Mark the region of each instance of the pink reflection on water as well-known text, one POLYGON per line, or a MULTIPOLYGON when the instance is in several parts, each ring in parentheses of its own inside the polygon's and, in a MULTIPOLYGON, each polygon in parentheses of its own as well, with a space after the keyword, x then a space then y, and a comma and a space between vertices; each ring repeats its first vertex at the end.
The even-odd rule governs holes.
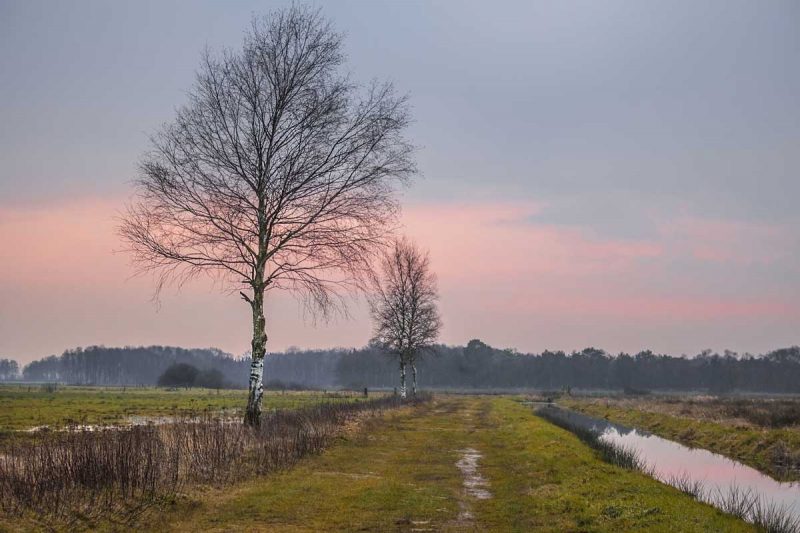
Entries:
POLYGON ((654 435, 643 434, 634 429, 629 431, 612 426, 605 428, 600 438, 628 449, 635 450, 653 472, 654 477, 668 483, 672 479, 683 478, 693 482, 701 482, 704 490, 704 500, 712 504, 734 491, 740 491, 758 497, 764 502, 782 507, 793 516, 800 520, 800 485, 796 482, 779 482, 750 467, 704 449, 694 449, 654 435))

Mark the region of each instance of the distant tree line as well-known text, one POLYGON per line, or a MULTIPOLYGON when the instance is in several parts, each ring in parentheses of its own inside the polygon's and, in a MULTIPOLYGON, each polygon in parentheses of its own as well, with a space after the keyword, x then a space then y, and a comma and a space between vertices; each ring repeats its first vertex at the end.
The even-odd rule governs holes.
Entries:
MULTIPOLYGON (((578 352, 546 351, 540 354, 522 354, 514 350, 493 348, 478 340, 472 340, 464 347, 437 345, 435 354, 420 360, 420 387, 440 389, 538 389, 542 390, 587 389, 627 390, 631 392, 667 390, 721 393, 737 391, 752 392, 800 393, 800 347, 792 347, 773 351, 763 355, 739 354, 727 351, 722 354, 705 351, 693 357, 677 357, 644 351, 634 355, 622 353, 614 356, 596 348, 588 348, 578 352)), ((343 353, 337 366, 336 377, 341 386, 356 388, 365 386, 390 388, 396 385, 396 364, 375 347, 343 353)))
POLYGON ((222 381, 234 385, 240 384, 246 376, 244 371, 250 362, 235 358, 217 349, 187 349, 161 346, 110 348, 102 346, 91 347, 70 349, 59 356, 53 355, 26 365, 22 371, 22 378, 27 381, 57 381, 71 384, 94 385, 155 385, 168 367, 180 363, 191 365, 199 370, 217 370, 222 376, 222 381))
MULTIPOLYGON (((16 360, 0 360, 0 379, 5 380, 17 379, 87 385, 157 385, 159 380, 170 367, 180 364, 190 365, 199 373, 214 370, 219 373, 224 387, 246 387, 250 357, 237 358, 218 349, 188 349, 159 346, 111 348, 102 346, 70 349, 59 356, 52 355, 26 365, 20 373, 16 360), (13 370, 3 374, 5 366, 13 370)), ((292 347, 284 353, 270 354, 265 361, 266 388, 278 389, 304 387, 317 388, 334 388, 336 367, 340 357, 346 350, 301 350, 292 347)), ((166 384, 165 386, 187 386, 183 385, 166 384)))
MULTIPOLYGON (((800 347, 783 348, 761 355, 703 352, 693 357, 677 357, 645 351, 632 355, 622 353, 614 356, 596 348, 588 348, 578 352, 546 351, 540 354, 523 354, 514 350, 493 348, 478 340, 472 340, 464 347, 437 345, 432 353, 420 360, 419 387, 424 388, 447 389, 607 389, 637 391, 675 390, 682 391, 698 390, 719 393, 736 391, 790 393, 800 393, 800 347)), ((249 358, 236 358, 216 349, 188 349, 153 346, 118 348, 94 347, 71 350, 30 363, 22 371, 22 378, 31 381, 57 381, 67 383, 105 385, 155 385, 169 366, 185 362, 200 371, 218 370, 227 385, 246 387, 249 358)), ((268 354, 265 359, 265 382, 268 388, 392 388, 397 385, 397 363, 377 345, 359 349, 301 350, 292 348, 283 353, 268 354)), ((0 376, 4 367, 0 360, 0 376)))

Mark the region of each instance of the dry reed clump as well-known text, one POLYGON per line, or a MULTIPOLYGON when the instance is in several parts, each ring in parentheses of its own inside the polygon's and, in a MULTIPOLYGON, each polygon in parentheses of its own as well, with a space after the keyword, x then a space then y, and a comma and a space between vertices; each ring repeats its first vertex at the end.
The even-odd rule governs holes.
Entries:
POLYGON ((794 397, 776 398, 772 397, 700 396, 658 396, 650 398, 617 398, 604 400, 617 407, 691 418, 701 420, 738 424, 745 423, 756 427, 772 429, 796 427, 800 425, 800 398, 794 397))
POLYGON ((760 399, 738 398, 739 399, 721 400, 720 402, 726 415, 736 418, 742 418, 759 427, 774 428, 790 427, 800 425, 800 402, 796 399, 760 399))
POLYGON ((385 398, 349 403, 326 403, 295 410, 278 410, 265 413, 258 428, 245 427, 241 422, 211 416, 187 417, 170 424, 139 426, 129 428, 71 432, 38 436, 34 441, 10 447, 0 458, 0 508, 8 516, 32 515, 40 520, 88 521, 104 515, 114 520, 128 520, 153 503, 172 498, 185 483, 223 483, 288 467, 304 456, 321 452, 341 431, 343 425, 358 416, 371 415, 402 404, 398 397, 385 398))

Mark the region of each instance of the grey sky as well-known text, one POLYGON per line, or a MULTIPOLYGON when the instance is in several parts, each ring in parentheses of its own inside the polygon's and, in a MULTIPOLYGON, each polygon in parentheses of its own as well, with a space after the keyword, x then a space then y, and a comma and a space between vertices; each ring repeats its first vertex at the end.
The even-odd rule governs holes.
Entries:
MULTIPOLYGON (((800 1, 628 1, 475 2, 453 1, 336 1, 316 3, 346 36, 349 65, 356 79, 388 78, 411 97, 415 119, 409 136, 420 146, 419 165, 425 177, 406 193, 406 204, 477 202, 528 203, 539 207, 518 223, 580 231, 589 239, 649 242, 673 251, 641 268, 642 283, 663 293, 800 297, 800 216, 796 207, 800 184, 800 1), (725 234, 724 250, 700 250, 693 240, 713 241, 725 234)), ((33 207, 88 197, 125 198, 148 134, 170 118, 189 88, 203 48, 237 47, 253 13, 262 14, 287 2, 69 1, 0 0, 0 207, 33 207)), ((792 341, 797 315, 764 327, 780 342, 792 341)), ((687 333, 698 350, 707 346, 699 326, 687 333)), ((637 343, 647 346, 656 325, 642 326, 637 343)), ((521 349, 542 348, 534 343, 513 337, 521 349)), ((664 349, 683 349, 680 343, 665 343, 664 349)))
MULTIPOLYGON (((415 2, 328 2, 323 9, 346 34, 352 71, 359 77, 390 78, 412 95, 417 122, 412 135, 423 148, 420 165, 429 178, 412 190, 415 197, 485 194, 567 197, 624 191, 641 195, 642 201, 679 202, 724 216, 774 218, 793 216, 800 133, 800 5, 796 2, 415 2)), ((146 142, 146 134, 170 117, 189 85, 203 47, 237 46, 252 13, 266 11, 277 2, 5 2, 0 3, 0 156, 3 161, 0 189, 4 202, 64 194, 107 193, 121 190, 146 142)))

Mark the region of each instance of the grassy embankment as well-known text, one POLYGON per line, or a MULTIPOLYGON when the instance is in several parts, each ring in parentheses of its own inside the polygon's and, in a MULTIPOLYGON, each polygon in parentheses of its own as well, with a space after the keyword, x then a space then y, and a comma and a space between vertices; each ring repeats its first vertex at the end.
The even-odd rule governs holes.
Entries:
POLYGON ((665 406, 657 399, 644 398, 639 400, 594 399, 580 398, 563 398, 558 401, 560 405, 620 424, 645 430, 660 436, 680 442, 688 446, 704 448, 737 460, 778 479, 791 480, 800 480, 800 471, 792 467, 800 457, 800 431, 795 427, 771 428, 763 427, 741 420, 718 415, 712 420, 705 417, 710 413, 694 406, 683 409, 684 415, 669 412, 667 408, 674 410, 676 406, 665 406))
POLYGON ((321 455, 305 460, 289 471, 226 488, 208 488, 187 494, 165 515, 151 515, 149 527, 155 530, 258 530, 283 531, 357 530, 614 531, 747 531, 753 528, 642 474, 607 464, 573 435, 536 417, 529 408, 509 398, 469 397, 440 397, 431 404, 387 413, 383 418, 369 421, 321 455), (487 480, 492 499, 478 500, 464 493, 462 474, 456 466, 464 448, 473 448, 483 455, 477 466, 487 480))
MULTIPOLYGON (((55 428, 76 424, 113 425, 123 423, 131 416, 153 417, 177 415, 187 415, 204 412, 226 412, 232 415, 240 414, 246 402, 247 391, 241 390, 182 389, 172 390, 151 387, 143 388, 85 387, 59 386, 55 392, 47 392, 44 387, 37 385, 0 385, 0 432, 22 430, 45 425, 55 428)), ((267 391, 264 397, 264 409, 297 408, 322 401, 351 400, 360 398, 358 394, 311 392, 279 392, 267 391)))

